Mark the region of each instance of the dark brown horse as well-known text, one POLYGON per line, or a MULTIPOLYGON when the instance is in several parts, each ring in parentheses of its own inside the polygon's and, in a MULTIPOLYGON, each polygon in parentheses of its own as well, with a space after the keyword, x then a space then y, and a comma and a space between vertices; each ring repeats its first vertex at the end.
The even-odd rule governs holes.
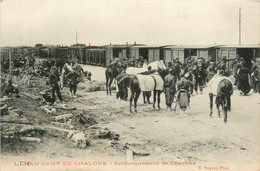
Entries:
POLYGON ((218 116, 220 119, 220 111, 219 107, 221 106, 223 111, 224 111, 224 122, 227 122, 227 113, 228 109, 230 112, 231 108, 231 96, 233 93, 233 85, 231 81, 231 80, 226 77, 220 76, 214 76, 210 82, 209 83, 210 86, 209 87, 211 90, 209 94, 210 102, 210 115, 208 116, 212 117, 213 111, 212 109, 213 105, 213 96, 216 96, 216 100, 215 101, 218 112, 218 116))
POLYGON ((120 98, 121 99, 126 101, 128 97, 128 89, 130 84, 130 80, 135 76, 133 75, 122 73, 120 74, 115 78, 116 82, 116 88, 117 92, 116 95, 116 99, 120 98))
POLYGON ((111 96, 111 85, 114 79, 121 73, 124 68, 125 67, 116 68, 118 67, 110 67, 108 68, 107 68, 105 72, 106 80, 106 89, 107 95, 110 94, 111 96))
POLYGON ((150 89, 146 91, 153 91, 153 108, 155 108, 156 98, 157 95, 158 108, 160 109, 160 95, 162 91, 163 93, 163 85, 164 81, 163 80, 166 74, 166 71, 164 70, 160 70, 157 72, 158 74, 155 73, 151 75, 136 75, 130 80, 130 84, 129 85, 131 93, 130 100, 130 112, 132 112, 132 102, 134 98, 134 104, 135 112, 137 112, 137 102, 141 92, 144 91, 141 84, 145 84, 150 86, 149 87, 150 89), (150 83, 145 83, 146 81, 150 83))

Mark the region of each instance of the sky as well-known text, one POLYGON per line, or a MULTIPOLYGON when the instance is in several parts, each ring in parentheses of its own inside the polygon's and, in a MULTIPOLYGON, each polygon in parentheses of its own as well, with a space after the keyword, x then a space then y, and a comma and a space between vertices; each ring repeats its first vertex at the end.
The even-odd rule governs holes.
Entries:
POLYGON ((260 0, 160 0, 3 0, 0 4, 0 46, 23 46, 21 45, 33 46, 38 43, 47 44, 57 44, 70 45, 76 43, 76 30, 78 33, 78 43, 97 45, 133 43, 133 42, 151 45, 196 45, 215 44, 219 45, 230 44, 238 44, 239 40, 239 24, 238 15, 240 6, 242 15, 241 20, 242 44, 260 44, 260 0))

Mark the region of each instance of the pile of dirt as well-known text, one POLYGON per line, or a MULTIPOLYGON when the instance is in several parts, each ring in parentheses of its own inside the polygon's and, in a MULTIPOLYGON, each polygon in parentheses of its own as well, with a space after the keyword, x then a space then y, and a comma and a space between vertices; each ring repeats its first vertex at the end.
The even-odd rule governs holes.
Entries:
MULTIPOLYGON (((106 89, 106 83, 102 82, 90 81, 86 81, 83 83, 79 83, 78 85, 78 89, 81 90, 85 91, 86 92, 102 91, 105 91, 106 89)), ((116 88, 114 84, 111 85, 111 90, 115 90, 116 88)))

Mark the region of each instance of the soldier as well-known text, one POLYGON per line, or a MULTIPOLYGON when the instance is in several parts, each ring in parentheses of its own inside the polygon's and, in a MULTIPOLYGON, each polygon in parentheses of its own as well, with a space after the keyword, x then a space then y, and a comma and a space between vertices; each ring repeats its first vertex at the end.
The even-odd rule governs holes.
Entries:
POLYGON ((208 68, 210 66, 210 62, 214 62, 214 60, 212 56, 210 54, 208 57, 209 60, 206 62, 206 67, 208 68))
MULTIPOLYGON (((143 98, 144 104, 146 104, 146 100, 147 98, 147 103, 150 104, 152 103, 150 102, 151 92, 149 91, 145 91, 147 92, 143 92, 143 98)), ((148 71, 147 71, 142 74, 148 75, 152 73, 152 72, 151 68, 152 70, 151 66, 149 66, 147 67, 148 71)))
POLYGON ((257 89, 257 82, 260 80, 257 80, 256 71, 258 68, 257 63, 255 58, 254 57, 251 61, 252 64, 250 73, 252 81, 253 87, 255 94, 258 90, 257 89))
POLYGON ((172 110, 171 107, 172 104, 174 99, 174 96, 176 92, 175 83, 176 85, 176 78, 172 75, 176 75, 175 74, 173 69, 169 69, 168 73, 169 74, 165 76, 164 81, 164 90, 166 102, 167 110, 171 111, 172 110))
POLYGON ((67 75, 69 88, 70 90, 70 92, 72 96, 74 95, 75 97, 77 90, 77 85, 80 81, 80 77, 76 71, 74 70, 67 75))
POLYGON ((177 97, 179 100, 180 94, 180 90, 182 89, 187 91, 188 102, 188 106, 190 102, 190 95, 189 90, 191 86, 192 88, 193 84, 188 78, 189 78, 189 73, 186 73, 185 76, 183 72, 181 75, 181 79, 177 82, 177 87, 178 93, 177 97))
POLYGON ((204 70, 208 69, 207 68, 206 62, 204 57, 201 57, 201 65, 204 70))
POLYGON ((195 88, 194 86, 196 93, 197 91, 199 86, 200 93, 202 93, 205 82, 206 77, 206 73, 204 69, 202 67, 201 59, 198 59, 197 62, 197 67, 196 67, 194 71, 193 69, 193 73, 195 77, 195 88))
POLYGON ((186 73, 190 70, 188 69, 192 66, 190 66, 190 62, 188 61, 191 61, 187 58, 186 57, 184 64, 183 62, 182 68, 184 71, 184 73, 186 73))
POLYGON ((78 80, 83 81, 84 71, 82 67, 77 63, 75 61, 75 65, 71 68, 78 74, 79 78, 80 79, 78 80))
POLYGON ((144 61, 142 65, 143 68, 147 68, 148 66, 148 64, 147 59, 144 59, 144 61))
POLYGON ((57 70, 53 67, 51 70, 51 72, 49 76, 49 83, 52 89, 52 97, 55 102, 55 91, 57 94, 58 98, 62 104, 63 102, 62 97, 60 92, 60 88, 58 83, 59 81, 59 76, 57 74, 57 70))
POLYGON ((206 82, 209 82, 213 76, 217 73, 217 71, 215 67, 215 63, 214 62, 210 62, 209 65, 209 67, 207 69, 208 74, 206 80, 206 82))
POLYGON ((179 62, 179 58, 176 58, 175 61, 175 66, 174 64, 175 67, 176 75, 178 79, 179 80, 180 80, 180 76, 182 64, 183 63, 179 62))
POLYGON ((7 96, 11 94, 15 93, 17 98, 21 97, 19 96, 19 92, 18 88, 13 85, 13 82, 11 76, 10 76, 7 81, 7 83, 4 87, 3 85, 3 91, 1 95, 1 97, 3 96, 7 96))

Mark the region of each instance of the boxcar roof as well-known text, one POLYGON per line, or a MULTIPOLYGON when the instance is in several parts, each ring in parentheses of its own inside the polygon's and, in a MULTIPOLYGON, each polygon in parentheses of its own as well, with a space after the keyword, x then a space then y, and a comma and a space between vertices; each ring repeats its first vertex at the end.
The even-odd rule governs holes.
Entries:
POLYGON ((217 45, 219 46, 215 45, 178 45, 176 46, 167 46, 163 48, 168 49, 205 49, 217 47, 222 45, 217 45))
POLYGON ((104 47, 111 48, 125 48, 134 46, 139 45, 143 45, 141 44, 112 44, 110 45, 104 45, 104 47))
POLYGON ((221 45, 223 46, 219 46, 219 48, 260 48, 260 45, 221 45))
POLYGON ((168 46, 175 46, 173 45, 135 45, 130 48, 160 48, 168 46))
POLYGON ((219 46, 215 45, 177 45, 175 46, 167 46, 163 48, 170 49, 205 49, 217 47, 222 45, 217 45, 219 46))

